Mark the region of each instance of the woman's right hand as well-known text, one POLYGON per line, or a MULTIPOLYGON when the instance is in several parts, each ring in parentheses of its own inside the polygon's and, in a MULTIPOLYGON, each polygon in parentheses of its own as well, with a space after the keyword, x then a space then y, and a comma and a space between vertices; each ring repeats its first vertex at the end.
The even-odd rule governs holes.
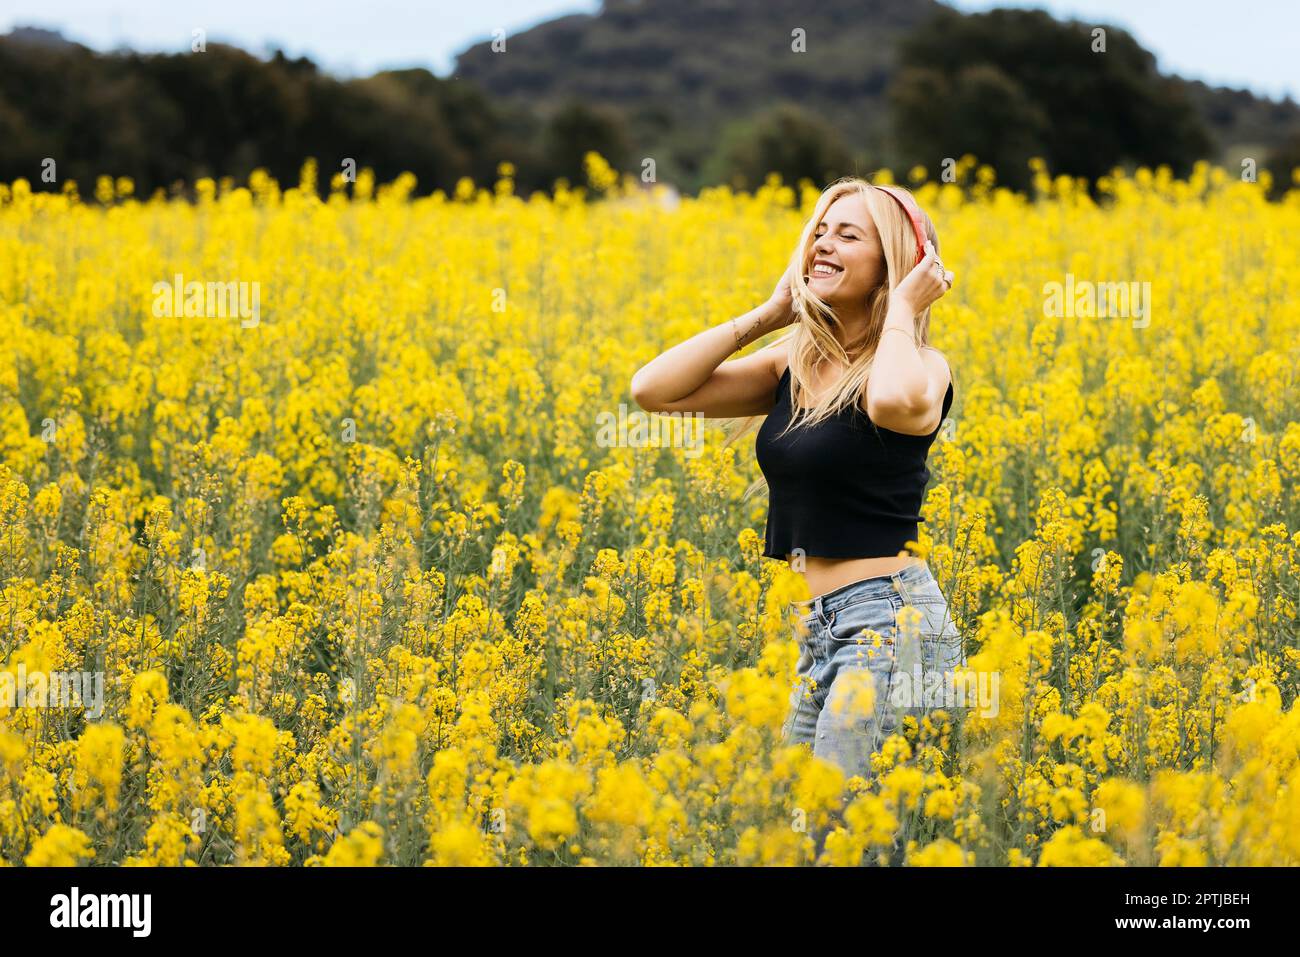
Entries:
POLYGON ((796 318, 793 306, 793 300, 791 286, 792 271, 787 267, 786 271, 778 282, 767 303, 774 316, 772 329, 781 328, 794 322, 796 318))

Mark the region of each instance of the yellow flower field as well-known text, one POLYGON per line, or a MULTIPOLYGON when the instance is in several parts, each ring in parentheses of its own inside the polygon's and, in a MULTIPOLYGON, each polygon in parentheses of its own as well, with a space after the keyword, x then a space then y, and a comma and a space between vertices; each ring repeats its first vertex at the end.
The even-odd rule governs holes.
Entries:
POLYGON ((960 183, 915 183, 958 282, 932 312, 931 339, 954 363, 956 402, 933 450, 921 544, 966 637, 971 673, 999 676, 997 709, 950 709, 886 741, 871 786, 778 741, 798 655, 786 603, 807 594, 801 577, 760 555, 766 495, 742 496, 756 476, 752 438, 726 447, 721 422, 708 420, 702 448, 607 440, 599 421, 639 414, 628 392, 632 372, 670 344, 759 304, 777 280, 818 190, 770 182, 754 196, 717 188, 676 204, 617 177, 593 155, 588 185, 525 201, 513 193, 508 165, 495 185, 415 198, 413 180, 326 182, 308 162, 299 185, 199 181, 197 202, 133 198, 130 182, 101 180, 91 195, 33 193, 24 181, 0 187, 0 692, 0 860, 11 865, 814 864, 814 828, 833 827, 820 863, 883 862, 897 833, 909 865, 1300 864, 1300 502, 1300 189, 1269 205, 1259 185, 1202 165, 1188 182, 1147 170, 1102 181, 1100 206, 1079 183, 1039 172, 1035 197, 1009 195, 964 161, 960 183), (1149 307, 1139 319, 1052 309, 1048 286, 1149 282, 1149 307), (98 707, 33 706, 33 675, 101 674, 98 707))

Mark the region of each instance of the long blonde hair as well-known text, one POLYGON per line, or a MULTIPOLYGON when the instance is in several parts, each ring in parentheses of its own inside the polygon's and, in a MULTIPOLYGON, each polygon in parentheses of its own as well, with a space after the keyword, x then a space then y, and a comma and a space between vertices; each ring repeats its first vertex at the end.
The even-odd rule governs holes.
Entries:
MULTIPOLYGON (((828 185, 820 196, 790 257, 792 303, 796 318, 789 331, 764 348, 772 348, 788 340, 792 418, 781 434, 798 425, 813 425, 848 407, 865 402, 866 385, 889 305, 890 294, 916 264, 916 242, 912 223, 898 201, 886 195, 884 190, 859 177, 844 177, 828 185), (809 290, 805 279, 813 256, 814 232, 832 202, 855 191, 863 197, 880 236, 886 270, 886 278, 867 295, 869 319, 861 351, 851 359, 831 330, 841 325, 831 306, 809 290), (848 365, 836 384, 815 401, 807 401, 805 383, 811 381, 812 372, 822 360, 848 365)), ((759 428, 766 415, 728 419, 726 447, 759 428)), ((928 345, 930 311, 928 307, 916 317, 916 338, 920 346, 928 345)), ((938 236, 928 214, 920 213, 928 237, 938 252, 938 236)), ((762 476, 744 492, 745 499, 766 484, 762 476)), ((910 192, 903 187, 891 185, 887 188, 912 200, 910 192)))

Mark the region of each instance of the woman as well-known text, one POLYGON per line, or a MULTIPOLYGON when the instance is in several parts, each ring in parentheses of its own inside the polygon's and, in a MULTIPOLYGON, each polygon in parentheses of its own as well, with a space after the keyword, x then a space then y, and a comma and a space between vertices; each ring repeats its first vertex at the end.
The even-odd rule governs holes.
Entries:
POLYGON ((928 344, 929 307, 952 287, 954 276, 938 260, 935 228, 906 190, 847 177, 826 187, 805 227, 783 278, 765 304, 670 348, 638 371, 631 383, 633 397, 645 411, 689 411, 741 420, 730 441, 746 433, 765 414, 756 442, 757 460, 770 491, 764 555, 785 560, 806 578, 812 599, 791 603, 800 616, 798 677, 782 738, 811 745, 815 754, 840 766, 848 776, 872 777, 871 757, 907 713, 920 714, 950 699, 936 700, 933 672, 944 678, 966 659, 944 597, 927 564, 906 547, 917 539, 928 452, 955 394, 947 359, 928 344), (793 324, 793 330, 763 349, 733 361, 722 361, 766 333, 793 324))

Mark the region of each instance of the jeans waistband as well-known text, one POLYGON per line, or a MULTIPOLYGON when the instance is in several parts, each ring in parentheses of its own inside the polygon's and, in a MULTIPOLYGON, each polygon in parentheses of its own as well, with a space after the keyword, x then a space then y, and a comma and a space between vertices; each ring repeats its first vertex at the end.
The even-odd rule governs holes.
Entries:
POLYGON ((866 599, 886 597, 905 592, 907 584, 920 584, 933 579, 927 562, 920 561, 909 564, 897 572, 868 578, 846 584, 823 594, 806 600, 795 600, 790 603, 792 608, 805 618, 815 611, 824 619, 849 603, 866 599))

